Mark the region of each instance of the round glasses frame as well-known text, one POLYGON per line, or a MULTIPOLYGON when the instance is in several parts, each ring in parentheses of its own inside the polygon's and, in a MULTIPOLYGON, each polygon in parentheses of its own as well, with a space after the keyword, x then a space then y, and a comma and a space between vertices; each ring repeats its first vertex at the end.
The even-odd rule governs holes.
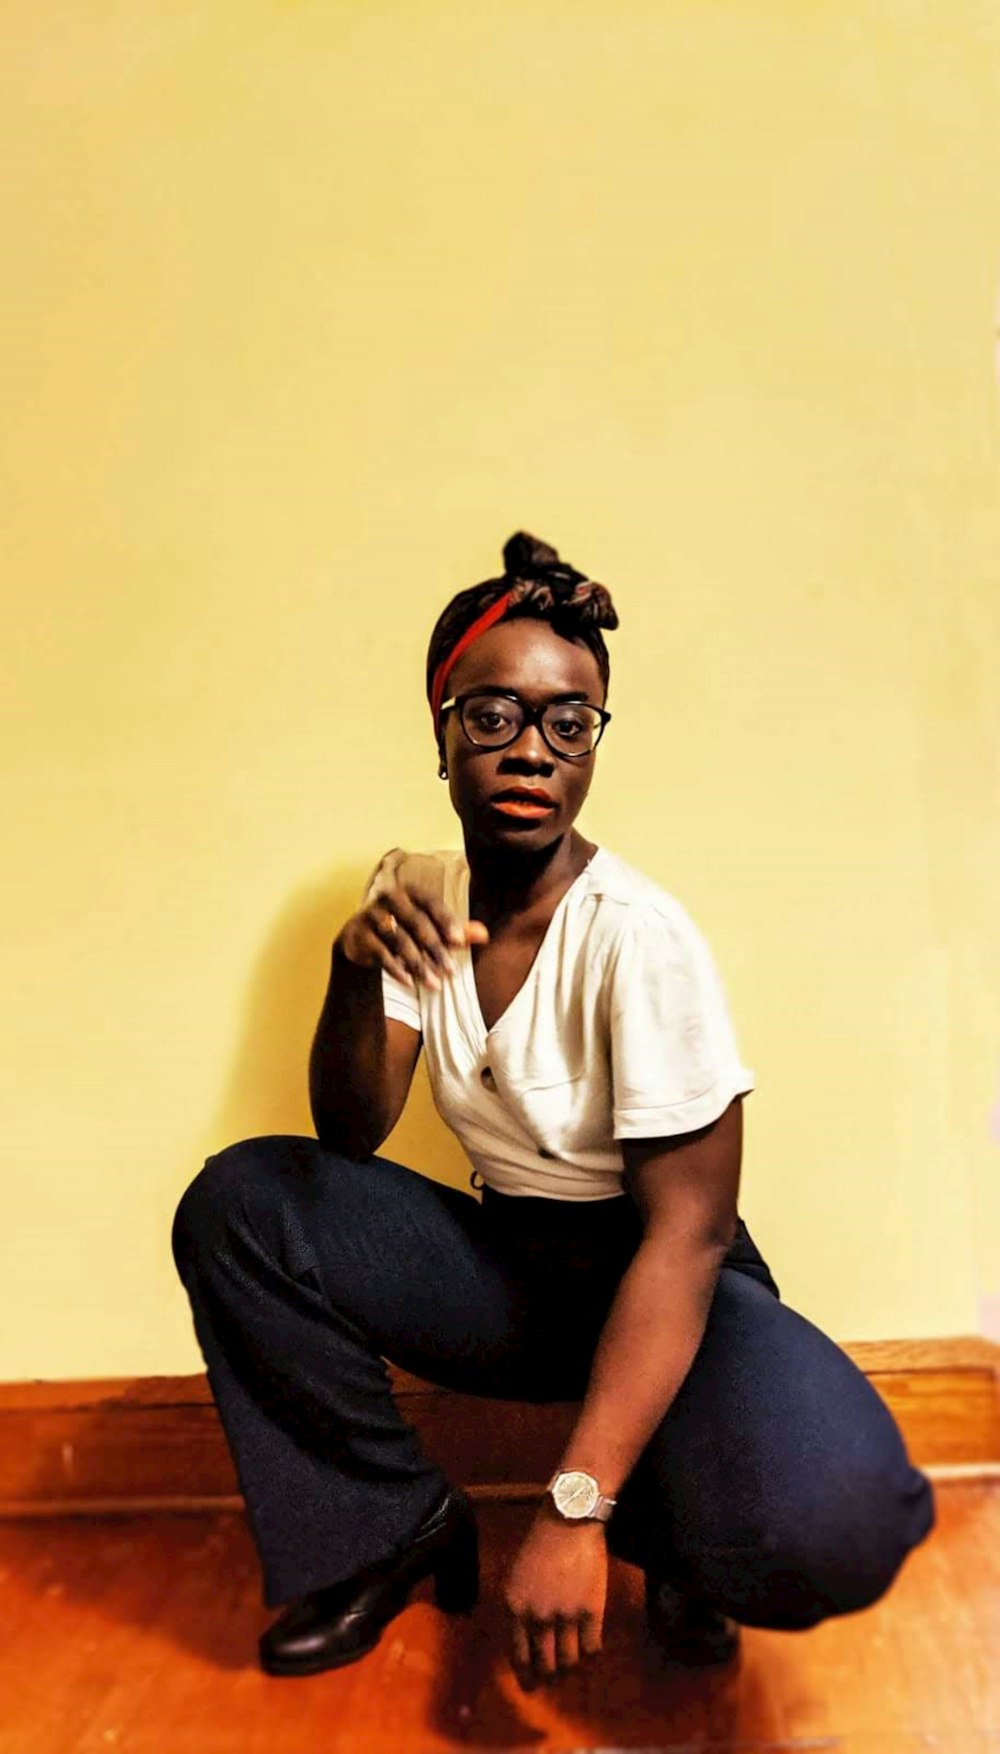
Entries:
POLYGON ((477 689, 452 697, 440 706, 440 719, 451 709, 457 709, 462 730, 470 744, 477 748, 500 749, 508 747, 520 737, 527 726, 536 724, 548 748, 561 759, 572 761, 584 760, 594 753, 612 716, 610 712, 589 702, 573 701, 551 701, 540 707, 532 707, 514 692, 500 689, 477 689), (468 701, 483 698, 508 700, 516 703, 524 716, 522 724, 503 742, 480 743, 470 735, 465 718, 465 706, 468 701), (601 717, 594 740, 589 749, 574 753, 558 747, 551 742, 544 723, 544 714, 554 707, 582 706, 601 717))

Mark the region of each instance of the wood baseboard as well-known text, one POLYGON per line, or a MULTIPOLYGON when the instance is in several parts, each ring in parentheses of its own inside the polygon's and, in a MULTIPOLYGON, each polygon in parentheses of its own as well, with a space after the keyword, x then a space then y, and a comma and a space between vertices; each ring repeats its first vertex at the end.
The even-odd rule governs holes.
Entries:
MULTIPOLYGON (((238 1508, 243 1505, 233 1464, 206 1377, 194 1376, 0 1384, 0 1517, 238 1508)), ((977 1337, 936 1340, 859 1342, 842 1346, 869 1378, 898 1422, 913 1462, 939 1478, 1000 1474, 1000 1345, 977 1337)), ((391 1367, 394 1392, 402 1414, 416 1429, 426 1452, 477 1498, 532 1498, 538 1496, 575 1421, 578 1402, 535 1404, 456 1394, 391 1367)))

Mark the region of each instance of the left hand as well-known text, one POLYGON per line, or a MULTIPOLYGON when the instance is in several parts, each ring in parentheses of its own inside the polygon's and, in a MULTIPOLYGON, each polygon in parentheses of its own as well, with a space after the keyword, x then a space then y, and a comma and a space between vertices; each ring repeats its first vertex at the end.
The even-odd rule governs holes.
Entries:
POLYGON ((604 1525, 595 1521, 568 1522, 543 1505, 516 1558, 505 1583, 504 1598, 510 1617, 510 1659, 517 1677, 524 1690, 578 1665, 580 1659, 600 1652, 607 1587, 608 1561, 604 1525))

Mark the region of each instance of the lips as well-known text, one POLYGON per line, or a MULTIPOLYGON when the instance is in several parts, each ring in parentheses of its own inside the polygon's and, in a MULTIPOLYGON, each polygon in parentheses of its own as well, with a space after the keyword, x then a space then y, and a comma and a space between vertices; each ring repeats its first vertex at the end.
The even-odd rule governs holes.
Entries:
POLYGON ((489 801, 492 811, 511 820, 519 820, 526 823, 538 823, 557 810, 558 806, 550 796, 539 788, 510 788, 492 795, 489 801))
POLYGON ((556 800, 540 787, 508 788, 493 794, 490 801, 495 804, 507 802, 528 804, 534 807, 556 808, 556 800))

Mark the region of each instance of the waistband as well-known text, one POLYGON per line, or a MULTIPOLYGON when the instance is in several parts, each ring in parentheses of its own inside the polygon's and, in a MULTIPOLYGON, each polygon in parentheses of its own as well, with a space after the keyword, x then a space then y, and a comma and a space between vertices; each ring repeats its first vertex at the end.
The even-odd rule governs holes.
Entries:
MULTIPOLYGON (((491 1226, 534 1235, 566 1235, 588 1236, 642 1229, 641 1217, 632 1199, 625 1194, 587 1201, 503 1194, 484 1183, 481 1190, 482 1210, 491 1226)), ((752 1240, 742 1217, 738 1215, 736 1232, 727 1257, 764 1264, 752 1240)))
POLYGON ((505 1195, 484 1183, 481 1193, 483 1211, 491 1223, 538 1234, 547 1232, 597 1234, 604 1229, 642 1223, 632 1200, 625 1193, 595 1200, 572 1200, 538 1196, 505 1195))
MULTIPOLYGON (((482 1188, 482 1209, 488 1227, 503 1244, 536 1255, 540 1264, 556 1269, 560 1260, 572 1260, 574 1250, 584 1252, 579 1259, 623 1263, 642 1239, 643 1227, 638 1209, 627 1194, 591 1201, 574 1201, 534 1196, 504 1195, 484 1184, 482 1188)), ((758 1280, 780 1300, 779 1289, 742 1216, 738 1215, 736 1233, 723 1263, 758 1280)))

